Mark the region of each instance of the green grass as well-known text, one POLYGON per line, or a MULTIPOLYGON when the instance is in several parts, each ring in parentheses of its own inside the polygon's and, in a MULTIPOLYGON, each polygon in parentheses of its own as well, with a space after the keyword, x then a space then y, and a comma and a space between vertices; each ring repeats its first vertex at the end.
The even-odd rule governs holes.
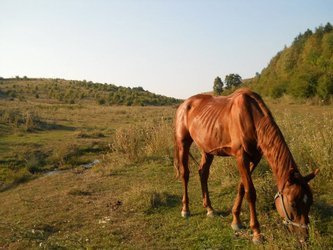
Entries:
MULTIPOLYGON (((235 197, 239 176, 233 158, 215 158, 211 171, 209 186, 212 203, 219 216, 207 219, 202 204, 200 183, 196 166, 192 161, 189 188, 191 218, 185 219, 180 216, 182 190, 180 181, 175 178, 172 162, 172 119, 176 108, 168 107, 106 107, 93 104, 70 105, 12 102, 2 101, 0 108, 27 110, 33 110, 43 122, 57 126, 30 132, 1 123, 0 176, 7 185, 0 194, 0 247, 16 249, 36 248, 57 249, 90 248, 151 249, 264 249, 284 249, 301 248, 294 237, 286 231, 273 205, 273 198, 276 191, 275 182, 270 169, 265 160, 261 161, 253 176, 258 198, 257 206, 258 218, 266 241, 260 246, 252 245, 247 203, 244 201, 241 217, 247 229, 235 235, 230 226, 232 218, 230 211, 235 197), (102 161, 90 169, 84 169, 81 165, 96 159, 102 161), (45 175, 44 171, 52 169, 63 170, 51 175, 45 175), (30 171, 37 166, 38 172, 30 171)), ((309 244, 303 248, 320 249, 333 247, 333 201, 332 188, 333 106, 288 105, 270 103, 271 109, 303 174, 317 167, 321 169, 320 173, 311 183, 314 195, 314 204, 311 210, 311 226, 309 244)), ((193 153, 198 159, 198 151, 193 147, 193 153)))

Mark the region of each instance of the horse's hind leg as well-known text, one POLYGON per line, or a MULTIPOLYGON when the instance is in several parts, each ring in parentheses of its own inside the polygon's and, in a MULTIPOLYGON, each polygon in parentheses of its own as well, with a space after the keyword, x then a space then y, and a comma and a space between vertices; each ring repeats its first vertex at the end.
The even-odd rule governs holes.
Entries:
POLYGON ((211 202, 209 196, 207 180, 208 181, 210 167, 214 157, 212 157, 214 156, 209 154, 203 153, 202 156, 200 164, 199 171, 200 178, 202 191, 203 201, 203 205, 207 210, 207 216, 211 217, 212 216, 214 215, 214 211, 211 205, 211 202))
POLYGON ((181 215, 186 218, 190 215, 189 205, 188 190, 189 173, 188 162, 189 150, 192 142, 191 138, 183 138, 175 142, 178 144, 179 164, 179 169, 183 184, 183 188, 182 209, 181 215))

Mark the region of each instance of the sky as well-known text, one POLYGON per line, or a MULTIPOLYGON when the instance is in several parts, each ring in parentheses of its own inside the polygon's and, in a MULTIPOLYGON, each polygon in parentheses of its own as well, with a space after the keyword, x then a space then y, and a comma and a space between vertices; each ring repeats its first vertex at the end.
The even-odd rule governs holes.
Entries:
POLYGON ((0 77, 22 76, 84 80, 133 87, 140 86, 154 93, 180 98, 186 98, 195 94, 212 90, 214 79, 219 75, 223 81, 226 74, 237 73, 244 79, 252 77, 266 67, 273 56, 285 46, 289 46, 297 35, 309 28, 313 30, 320 25, 324 25, 328 22, 333 23, 333 0, 282 0, 278 1, 260 0, 222 0, 218 1, 208 0, 113 0, 0 0, 0 77))

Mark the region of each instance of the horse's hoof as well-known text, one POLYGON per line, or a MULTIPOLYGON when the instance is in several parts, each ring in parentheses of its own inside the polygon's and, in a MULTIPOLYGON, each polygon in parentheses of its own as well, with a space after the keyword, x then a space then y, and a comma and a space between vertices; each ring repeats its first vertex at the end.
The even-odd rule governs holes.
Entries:
POLYGON ((258 245, 256 244, 262 244, 264 240, 263 237, 263 235, 262 237, 259 233, 259 235, 254 236, 252 240, 254 244, 258 245))
POLYGON ((187 218, 190 217, 190 212, 188 211, 181 211, 181 215, 183 218, 187 218))
POLYGON ((235 231, 239 231, 243 228, 242 224, 231 224, 232 229, 235 231))
POLYGON ((215 213, 214 210, 211 210, 207 212, 207 217, 211 218, 215 217, 215 213))

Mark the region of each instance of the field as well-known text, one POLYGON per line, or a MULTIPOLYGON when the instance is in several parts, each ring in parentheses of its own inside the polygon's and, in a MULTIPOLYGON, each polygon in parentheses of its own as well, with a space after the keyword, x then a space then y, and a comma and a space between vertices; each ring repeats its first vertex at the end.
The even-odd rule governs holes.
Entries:
MULTIPOLYGON (((314 195, 314 204, 311 209, 311 225, 308 245, 301 245, 287 232, 273 205, 273 198, 277 190, 272 173, 264 158, 253 174, 258 199, 257 206, 258 217, 265 240, 262 246, 252 245, 247 203, 244 202, 241 217, 247 228, 235 235, 230 226, 232 217, 230 211, 235 197, 239 176, 233 158, 215 158, 211 171, 209 182, 212 204, 219 215, 208 219, 202 206, 200 183, 196 165, 192 160, 189 190, 191 216, 188 220, 181 218, 181 182, 175 178, 173 166, 172 122, 176 107, 103 106, 93 103, 72 104, 46 103, 39 100, 18 101, 0 100, 1 117, 0 126, 0 248, 20 249, 35 248, 58 249, 88 248, 151 249, 240 249, 247 248, 288 249, 292 248, 329 249, 333 247, 333 162, 333 107, 292 104, 280 104, 269 101, 269 105, 303 174, 319 167, 321 172, 311 183, 314 195)), ((199 153, 192 145, 192 153, 199 160, 199 153)))

